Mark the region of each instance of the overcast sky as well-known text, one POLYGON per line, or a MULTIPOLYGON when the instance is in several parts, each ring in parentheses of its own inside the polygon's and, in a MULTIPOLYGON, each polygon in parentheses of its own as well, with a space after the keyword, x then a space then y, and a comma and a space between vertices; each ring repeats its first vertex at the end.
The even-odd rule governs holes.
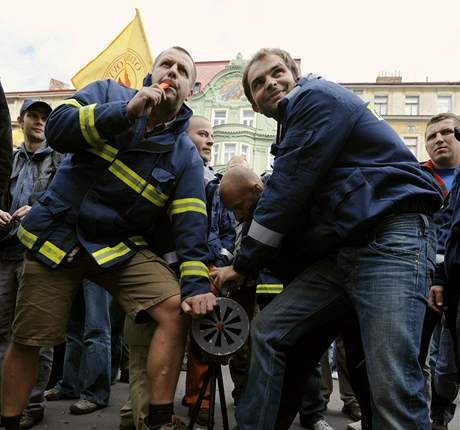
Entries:
POLYGON ((111 41, 135 15, 135 7, 139 7, 153 57, 167 46, 180 45, 188 49, 197 61, 232 59, 240 51, 246 59, 260 47, 280 47, 290 51, 293 56, 301 58, 303 72, 312 71, 332 80, 342 82, 373 82, 380 72, 393 73, 398 70, 405 81, 460 81, 460 0, 433 1, 423 0, 322 0, 318 1, 298 0, 155 0, 72 0, 1 0, 0 11, 0 77, 6 91, 34 90, 47 89, 51 77, 69 83, 70 77, 108 45, 111 41))

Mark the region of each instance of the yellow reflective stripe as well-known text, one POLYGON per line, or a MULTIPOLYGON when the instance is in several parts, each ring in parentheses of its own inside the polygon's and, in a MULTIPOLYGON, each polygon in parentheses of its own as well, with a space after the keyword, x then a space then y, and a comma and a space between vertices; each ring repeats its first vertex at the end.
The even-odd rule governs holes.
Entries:
POLYGON ((65 256, 66 254, 67 253, 52 243, 48 241, 46 241, 41 247, 38 252, 45 256, 50 260, 57 264, 59 264, 65 256))
POLYGON ((128 186, 133 189, 138 193, 142 192, 147 183, 144 179, 122 162, 120 160, 116 160, 109 168, 109 172, 110 171, 128 186))
POLYGON ((180 274, 181 278, 185 276, 202 276, 209 279, 209 273, 208 269, 205 264, 200 261, 186 261, 180 265, 180 274))
POLYGON ((120 243, 113 247, 106 247, 92 253, 93 256, 98 264, 101 265, 112 260, 122 256, 126 254, 132 250, 124 242, 120 242, 120 243))
POLYGON ((203 263, 199 261, 186 261, 188 262, 183 262, 180 266, 180 268, 181 278, 185 276, 200 276, 204 277, 209 278, 209 272, 207 266, 203 263))
POLYGON ((140 236, 134 236, 129 238, 129 240, 135 244, 135 245, 140 246, 148 246, 148 242, 146 241, 144 237, 140 236))
POLYGON ((92 104, 80 108, 79 113, 80 128, 85 139, 88 143, 94 146, 98 143, 105 142, 105 139, 102 139, 97 130, 95 126, 95 118, 94 111, 97 104, 92 104))
POLYGON ((87 149, 87 151, 93 153, 106 160, 106 161, 113 162, 113 161, 116 157, 118 153, 118 150, 110 145, 106 144, 102 144, 104 145, 98 145, 94 147, 87 149))
POLYGON ((200 213, 207 216, 206 206, 205 202, 197 198, 187 198, 181 199, 173 200, 168 211, 170 218, 171 216, 190 211, 200 213))
POLYGON ((154 186, 150 184, 149 183, 143 191, 142 190, 141 196, 145 198, 157 206, 162 207, 164 206, 168 198, 168 196, 156 190, 154 186))
POLYGON ((32 233, 28 231, 21 225, 20 225, 17 233, 17 237, 26 248, 31 249, 34 245, 38 238, 38 236, 37 236, 32 233))
POLYGON ((256 288, 256 293, 259 294, 278 294, 282 292, 283 290, 283 284, 258 284, 256 288))
POLYGON ((78 108, 84 106, 75 99, 67 99, 69 100, 65 100, 58 106, 63 105, 69 105, 78 108))

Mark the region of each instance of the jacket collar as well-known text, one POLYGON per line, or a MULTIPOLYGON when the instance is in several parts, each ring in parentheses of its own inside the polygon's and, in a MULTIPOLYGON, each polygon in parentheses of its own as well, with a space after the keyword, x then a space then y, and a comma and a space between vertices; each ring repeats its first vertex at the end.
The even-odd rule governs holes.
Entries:
POLYGON ((301 77, 297 82, 296 86, 279 102, 278 107, 280 111, 281 115, 281 122, 284 122, 285 117, 288 104, 297 97, 297 96, 302 90, 305 86, 309 85, 310 82, 314 80, 322 79, 321 76, 312 73, 308 73, 307 75, 301 77))
POLYGON ((18 149, 19 155, 25 158, 26 159, 32 159, 36 158, 40 159, 44 158, 52 152, 52 150, 45 141, 29 158, 29 154, 26 149, 25 146, 24 141, 19 147, 18 149))

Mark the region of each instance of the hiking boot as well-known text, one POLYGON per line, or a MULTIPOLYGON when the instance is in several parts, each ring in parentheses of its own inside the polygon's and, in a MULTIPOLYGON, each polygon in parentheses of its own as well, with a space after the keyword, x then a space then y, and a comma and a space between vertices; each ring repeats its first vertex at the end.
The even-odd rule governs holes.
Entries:
POLYGON ((148 422, 148 417, 145 418, 144 421, 143 425, 142 430, 187 430, 187 426, 184 423, 174 416, 173 415, 171 422, 169 423, 153 426, 151 426, 148 422))
POLYGON ((44 416, 44 412, 43 409, 39 411, 36 411, 32 412, 25 410, 20 418, 20 422, 19 426, 21 430, 26 430, 31 428, 42 421, 44 416))
POLYGON ((61 391, 56 387, 54 387, 44 392, 44 396, 47 401, 51 401, 66 400, 76 398, 68 396, 61 391))

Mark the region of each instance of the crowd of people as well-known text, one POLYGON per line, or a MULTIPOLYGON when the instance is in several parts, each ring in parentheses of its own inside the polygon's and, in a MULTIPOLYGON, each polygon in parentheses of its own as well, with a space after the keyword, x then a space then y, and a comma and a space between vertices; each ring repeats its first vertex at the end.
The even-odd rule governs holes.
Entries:
MULTIPOLYGON (((425 132, 428 161, 420 164, 398 135, 371 106, 349 90, 312 74, 302 76, 288 52, 280 49, 260 49, 245 66, 241 85, 255 112, 277 120, 277 135, 271 149, 274 159, 272 172, 258 176, 243 157, 233 157, 222 175, 210 168, 214 129, 207 118, 196 115, 185 105, 196 79, 196 67, 188 50, 175 46, 160 53, 139 92, 110 80, 93 82, 53 109, 44 101, 24 100, 18 120, 25 142, 13 152, 8 107, 0 86, 0 294, 1 428, 12 430, 31 428, 43 419, 45 401, 74 398, 70 413, 88 414, 109 404, 110 386, 117 377, 124 343, 129 364, 122 366, 130 385, 129 397, 120 411, 120 430, 185 429, 186 425, 174 415, 174 398, 186 349, 186 392, 182 402, 192 412, 209 366, 192 338, 187 336, 190 320, 212 311, 223 289, 244 307, 251 320, 251 339, 229 361, 238 430, 287 430, 298 413, 302 427, 312 430, 333 430, 323 417, 332 388, 328 351, 334 344, 343 410, 354 422, 348 428, 368 430, 446 430, 455 412, 460 363, 459 212, 460 119, 451 112, 431 117, 425 132), (66 342, 62 378, 47 390, 55 346, 66 342)), ((196 418, 199 425, 209 424, 209 386, 196 418)))

